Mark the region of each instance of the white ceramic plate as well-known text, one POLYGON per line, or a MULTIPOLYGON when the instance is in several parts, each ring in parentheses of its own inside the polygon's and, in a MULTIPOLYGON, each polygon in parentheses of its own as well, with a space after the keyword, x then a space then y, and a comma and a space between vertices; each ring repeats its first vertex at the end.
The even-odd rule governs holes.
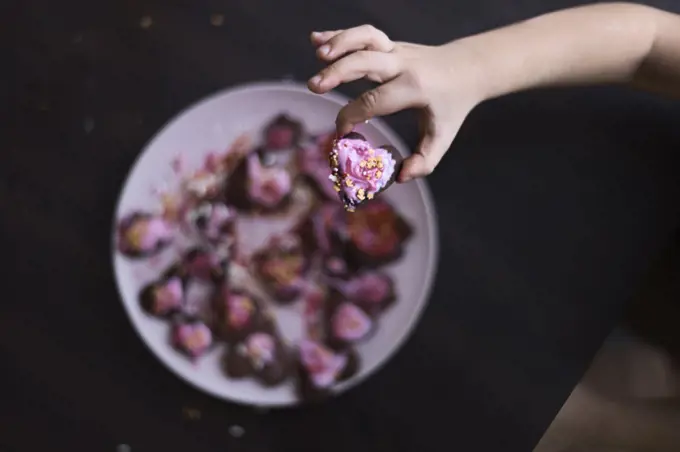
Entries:
MULTIPOLYGON (((238 136, 246 132, 256 133, 276 114, 286 112, 302 121, 310 132, 319 133, 332 129, 338 110, 349 100, 340 94, 315 95, 300 84, 289 82, 249 84, 219 92, 183 111, 156 134, 135 163, 124 185, 115 214, 115 222, 128 212, 139 210, 153 211, 158 209, 158 197, 151 188, 171 188, 179 183, 171 168, 171 161, 181 154, 187 166, 198 168, 208 151, 223 151, 238 136)), ((413 226, 414 234, 408 243, 403 260, 384 268, 395 280, 398 300, 381 318, 378 331, 369 341, 357 347, 362 359, 361 371, 354 377, 336 388, 340 392, 358 383, 373 373, 395 353, 408 337, 426 304, 436 271, 438 240, 435 209, 425 182, 421 180, 403 185, 395 184, 383 194, 413 226)), ((241 403, 269 407, 291 405, 298 403, 292 382, 273 389, 266 389, 249 380, 231 381, 222 373, 219 361, 222 350, 216 348, 193 364, 169 345, 168 323, 150 317, 142 311, 138 303, 138 294, 141 287, 159 274, 158 258, 153 265, 146 261, 133 261, 117 253, 114 245, 113 260, 116 280, 122 301, 135 329, 149 348, 170 370, 195 387, 217 397, 241 403)), ((406 147, 399 137, 381 120, 375 119, 358 129, 372 142, 378 144, 391 143, 404 155, 408 154, 406 147)), ((280 308, 276 313, 285 335, 294 342, 301 323, 299 311, 294 308, 280 308)), ((261 241, 266 237, 249 235, 248 242, 261 241)))

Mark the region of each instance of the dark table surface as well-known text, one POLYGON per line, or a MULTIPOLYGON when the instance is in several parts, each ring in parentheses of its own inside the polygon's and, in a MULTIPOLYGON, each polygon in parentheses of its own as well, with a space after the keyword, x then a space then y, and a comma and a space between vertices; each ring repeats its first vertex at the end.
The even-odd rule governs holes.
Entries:
MULTIPOLYGON (((3 284, 10 284, 0 305, 0 355, 3 365, 0 395, 0 451, 108 451, 127 443, 133 451, 437 451, 446 446, 467 451, 528 451, 534 446, 578 380, 680 218, 678 167, 680 108, 672 102, 613 88, 524 93, 484 104, 472 113, 442 166, 429 178, 440 216, 441 256, 438 277, 430 304, 415 334, 391 362, 365 384, 320 407, 262 413, 216 400, 185 385, 153 358, 133 331, 118 300, 110 265, 110 228, 115 200, 129 167, 149 137, 179 110, 224 86, 291 75, 304 80, 318 67, 308 43, 308 31, 371 22, 396 39, 438 43, 572 4, 569 0, 484 1, 330 0, 320 2, 247 0, 159 1, 66 1, 33 0, 3 2, 0 46, 5 63, 1 85, 0 187, 1 249, 6 258, 3 284), (242 426, 246 434, 237 439, 228 432, 231 425, 242 426), (214 13, 225 17, 220 27, 210 23, 214 13)), ((406 112, 387 120, 413 146, 417 140, 413 117, 406 112)), ((362 85, 342 88, 354 96, 362 85)))

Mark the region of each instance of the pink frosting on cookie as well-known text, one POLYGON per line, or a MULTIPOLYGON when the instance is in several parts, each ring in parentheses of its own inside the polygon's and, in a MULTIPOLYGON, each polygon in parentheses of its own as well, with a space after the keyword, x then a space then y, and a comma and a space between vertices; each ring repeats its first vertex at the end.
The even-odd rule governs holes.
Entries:
POLYGON ((189 323, 178 325, 174 328, 173 341, 177 347, 181 348, 193 357, 197 357, 204 353, 209 348, 212 343, 212 334, 209 328, 204 323, 189 323))
POLYGON ((353 206, 371 198, 388 184, 396 168, 396 161, 388 150, 380 148, 372 148, 368 142, 360 139, 350 138, 343 138, 336 141, 331 158, 331 165, 334 169, 337 165, 338 171, 331 174, 331 180, 336 183, 336 187, 341 191, 346 205, 353 206))
POLYGON ((257 154, 253 153, 248 158, 248 195, 252 201, 264 207, 274 207, 282 201, 291 192, 292 186, 292 179, 290 174, 285 168, 275 167, 264 167, 261 163, 257 154))
POLYGON ((153 251, 162 242, 170 241, 172 237, 172 228, 166 221, 159 217, 151 217, 142 216, 133 220, 122 228, 121 233, 121 249, 134 252, 146 252, 153 251))
POLYGON ((276 350, 276 341, 271 335, 264 333, 254 333, 248 337, 244 343, 246 352, 256 369, 260 369, 273 362, 275 358, 276 350))
POLYGON ((359 308, 351 303, 342 303, 335 311, 332 318, 332 326, 334 336, 346 341, 356 341, 361 339, 366 336, 371 329, 372 325, 371 319, 359 308))
POLYGON ((252 299, 244 295, 229 293, 227 297, 228 321, 230 325, 236 328, 240 328, 246 325, 249 321, 255 309, 255 305, 252 299))
POLYGON ((373 303, 379 303, 383 301, 390 295, 391 289, 391 282, 388 276, 378 273, 367 273, 347 281, 334 280, 333 285, 342 292, 345 297, 352 300, 373 303))
POLYGON ((156 285, 153 291, 154 302, 153 303, 153 309, 155 314, 162 315, 179 308, 181 306, 183 297, 183 287, 180 278, 176 277, 172 277, 163 283, 156 285))
POLYGON ((323 193, 330 199, 337 200, 337 193, 331 180, 329 180, 328 165, 328 161, 330 148, 325 149, 330 139, 332 143, 332 140, 335 134, 331 134, 323 135, 314 142, 302 148, 299 157, 299 165, 302 172, 313 178, 323 193))
POLYGON ((327 388, 336 382, 337 378, 347 364, 347 360, 346 356, 333 353, 331 350, 316 342, 308 340, 302 340, 299 345, 301 363, 307 371, 313 384, 319 388, 327 388))

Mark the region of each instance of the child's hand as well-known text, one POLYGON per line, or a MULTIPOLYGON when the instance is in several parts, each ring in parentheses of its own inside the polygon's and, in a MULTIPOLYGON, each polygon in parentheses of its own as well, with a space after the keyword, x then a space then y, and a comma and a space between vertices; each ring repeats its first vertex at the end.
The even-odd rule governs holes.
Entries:
POLYGON ((351 131, 353 127, 375 116, 388 115, 407 108, 419 108, 421 112, 421 141, 415 153, 405 161, 398 181, 402 182, 430 174, 447 151, 467 114, 482 99, 472 55, 461 46, 451 46, 433 47, 392 41, 381 31, 369 25, 346 30, 317 32, 312 33, 311 41, 317 48, 317 57, 331 64, 309 80, 309 89, 317 93, 325 93, 341 84, 363 78, 376 82, 380 85, 351 102, 340 111, 336 122, 338 134, 343 135, 351 131))

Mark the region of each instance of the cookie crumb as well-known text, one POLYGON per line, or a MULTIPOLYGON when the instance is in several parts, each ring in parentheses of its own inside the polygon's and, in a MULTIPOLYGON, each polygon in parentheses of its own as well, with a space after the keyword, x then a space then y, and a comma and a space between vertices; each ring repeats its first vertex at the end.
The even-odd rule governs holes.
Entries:
POLYGON ((139 24, 142 29, 146 29, 150 28, 153 24, 153 19, 149 16, 143 16, 140 20, 139 24))
POLYGON ((238 438, 242 437, 245 433, 245 432, 244 428, 238 425, 233 425, 229 427, 229 431, 230 435, 236 438, 238 438))
POLYGON ((83 122, 83 128, 86 134, 90 134, 93 131, 94 127, 94 120, 91 118, 85 118, 83 122))
POLYGON ((194 421, 200 420, 202 415, 201 411, 197 409, 185 407, 183 410, 184 417, 189 420, 194 421))
POLYGON ((224 15, 220 14, 212 14, 210 20, 211 25, 218 27, 222 26, 224 22, 224 15))

